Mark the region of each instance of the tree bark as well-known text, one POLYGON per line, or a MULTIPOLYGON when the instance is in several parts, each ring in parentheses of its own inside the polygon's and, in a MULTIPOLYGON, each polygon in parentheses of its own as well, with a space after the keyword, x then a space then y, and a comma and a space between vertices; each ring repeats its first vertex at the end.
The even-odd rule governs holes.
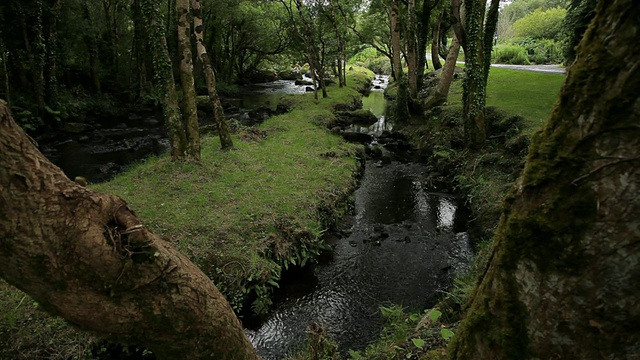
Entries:
MULTIPOLYGON (((86 22, 87 29, 83 37, 88 50, 89 58, 89 66, 94 87, 97 93, 101 93, 101 82, 99 74, 99 53, 97 43, 97 31, 90 13, 88 2, 90 0, 82 0, 82 7, 83 17, 86 22)), ((137 29, 139 25, 134 23, 137 29)), ((136 4, 132 5, 137 8, 136 4)))
POLYGON ((401 61, 401 48, 400 33, 399 10, 399 0, 392 0, 391 4, 390 21, 391 30, 392 36, 392 48, 393 70, 393 74, 394 80, 399 81, 402 76, 403 72, 401 61))
POLYGON ((222 150, 233 148, 233 144, 229 130, 224 118, 224 113, 217 90, 216 83, 216 78, 205 46, 204 35, 204 30, 202 12, 200 0, 191 0, 191 4, 194 17, 194 32, 196 39, 196 45, 199 58, 203 67, 203 71, 205 75, 209 97, 214 113, 214 120, 217 126, 222 150))
POLYGON ((57 28, 58 18, 62 4, 62 0, 53 0, 49 7, 48 18, 47 44, 46 47, 46 69, 45 92, 45 102, 51 104, 56 104, 57 102, 58 89, 57 66, 58 34, 57 28))
POLYGON ((189 17, 190 11, 190 7, 189 0, 176 0, 176 11, 178 15, 178 20, 177 24, 178 30, 178 46, 181 57, 180 60, 180 71, 183 96, 183 120, 185 123, 187 140, 185 150, 188 158, 195 160, 200 160, 200 154, 201 150, 198 119, 197 113, 195 83, 193 73, 193 57, 191 49, 191 25, 189 17))
POLYGON ((9 107, 11 107, 10 84, 9 80, 10 76, 7 64, 8 59, 7 52, 5 48, 3 39, 0 36, 0 58, 2 62, 3 66, 3 75, 5 91, 5 97, 9 107))
POLYGON ((232 309, 210 280, 190 261, 156 236, 149 232, 121 198, 93 192, 71 181, 36 149, 31 140, 13 121, 4 102, 0 102, 0 201, 0 277, 28 294, 50 313, 63 317, 73 325, 119 342, 148 345, 159 359, 257 359, 256 355, 232 309))
POLYGON ((455 72, 457 58, 459 53, 460 45, 456 37, 454 36, 442 73, 441 77, 438 83, 434 94, 430 97, 426 99, 424 107, 427 110, 440 105, 444 104, 447 100, 450 88, 455 72))
POLYGON ((167 127, 171 144, 171 157, 175 160, 183 158, 185 153, 186 135, 182 123, 182 118, 180 112, 173 74, 172 65, 167 46, 162 19, 158 3, 153 0, 141 0, 141 4, 143 15, 146 19, 148 37, 153 59, 156 84, 160 87, 163 97, 161 101, 163 107, 165 126, 167 127))
MULTIPOLYGON (((431 56, 434 69, 435 71, 443 67, 440 61, 439 51, 440 35, 440 26, 442 22, 442 18, 443 14, 440 14, 433 27, 433 32, 431 48, 431 56)), ((459 42, 458 44, 458 52, 459 50, 459 42)), ((448 57, 447 60, 448 62, 448 57)))
POLYGON ((634 0, 599 1, 596 16, 577 50, 577 60, 569 70, 556 107, 542 132, 534 137, 524 170, 514 191, 507 199, 489 264, 472 295, 460 327, 449 349, 451 359, 631 359, 638 358, 640 277, 640 254, 638 250, 640 201, 640 101, 636 95, 640 86, 640 49, 635 45, 639 31, 640 3, 634 0))
POLYGON ((408 86, 409 94, 411 99, 416 99, 418 92, 417 69, 418 63, 418 54, 417 39, 416 35, 417 31, 417 26, 415 10, 415 0, 409 0, 407 10, 407 32, 406 36, 407 48, 408 82, 408 86))

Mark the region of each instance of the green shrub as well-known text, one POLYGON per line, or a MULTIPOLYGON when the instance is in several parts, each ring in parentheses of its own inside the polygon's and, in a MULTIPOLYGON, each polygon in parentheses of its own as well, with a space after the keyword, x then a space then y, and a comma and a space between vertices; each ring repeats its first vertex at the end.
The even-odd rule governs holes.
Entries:
POLYGON ((536 39, 529 37, 525 37, 523 38, 516 38, 511 40, 508 44, 519 46, 525 48, 530 62, 534 62, 537 64, 556 64, 564 62, 564 42, 551 39, 536 39))
POLYGON ((553 39, 559 41, 564 37, 563 26, 563 21, 567 13, 566 9, 557 7, 543 11, 538 9, 526 16, 516 21, 513 25, 514 30, 517 37, 530 37, 534 39, 553 39))
POLYGON ((494 49, 492 54, 493 62, 496 63, 510 64, 523 65, 527 65, 530 63, 528 53, 526 48, 522 46, 518 45, 497 45, 494 49))

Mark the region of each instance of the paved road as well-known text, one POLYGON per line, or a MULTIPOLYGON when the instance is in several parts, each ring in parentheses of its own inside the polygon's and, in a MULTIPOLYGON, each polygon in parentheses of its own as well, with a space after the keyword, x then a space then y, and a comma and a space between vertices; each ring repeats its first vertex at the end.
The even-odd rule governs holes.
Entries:
POLYGON ((497 64, 492 64, 492 67, 503 68, 526 71, 543 73, 564 74, 566 69, 558 65, 519 65, 497 64))
MULTIPOLYGON (((566 68, 556 64, 552 65, 520 65, 498 64, 493 64, 490 66, 498 68, 503 68, 515 70, 535 72, 541 73, 560 74, 565 74, 566 68)), ((457 61, 456 64, 464 64, 464 61, 457 61)))

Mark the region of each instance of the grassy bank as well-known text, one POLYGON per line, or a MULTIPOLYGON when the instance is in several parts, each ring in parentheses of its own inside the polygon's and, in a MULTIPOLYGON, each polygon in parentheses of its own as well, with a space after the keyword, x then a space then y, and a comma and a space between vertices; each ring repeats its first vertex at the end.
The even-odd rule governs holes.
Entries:
MULTIPOLYGON (((124 198, 151 231, 162 236, 192 260, 212 278, 237 311, 251 298, 251 308, 258 313, 264 313, 271 304, 270 295, 278 283, 282 271, 291 266, 301 266, 311 262, 324 247, 320 235, 348 210, 348 199, 355 187, 360 167, 360 147, 344 142, 341 137, 332 134, 325 126, 335 120, 333 109, 355 107, 360 104, 361 93, 370 83, 374 73, 359 68, 349 73, 349 86, 344 88, 333 86, 328 89, 329 98, 315 101, 312 94, 285 96, 282 101, 292 109, 289 113, 270 118, 258 128, 243 128, 234 138, 235 149, 222 153, 217 137, 202 138, 202 161, 198 163, 173 163, 165 156, 146 159, 109 182, 90 186, 93 190, 116 194, 124 198)), ((0 358, 18 358, 26 346, 34 350, 21 358, 34 358, 51 351, 53 337, 40 337, 41 330, 53 327, 67 331, 68 327, 59 320, 47 317, 35 307, 32 300, 3 283, 0 287, 0 334, 4 338, 0 343, 0 358), (40 319, 35 325, 30 322, 35 315, 40 319)), ((72 331, 76 337, 56 352, 62 353, 77 345, 79 352, 61 358, 86 356, 86 351, 93 343, 93 339, 72 331)))

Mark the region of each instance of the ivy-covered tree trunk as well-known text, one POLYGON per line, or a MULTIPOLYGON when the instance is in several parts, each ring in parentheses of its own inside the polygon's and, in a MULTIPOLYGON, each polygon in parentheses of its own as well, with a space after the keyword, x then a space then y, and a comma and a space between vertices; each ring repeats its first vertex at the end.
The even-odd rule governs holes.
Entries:
MULTIPOLYGON (((88 1, 90 0, 83 0, 81 4, 82 8, 83 18, 86 23, 85 32, 83 38, 88 51, 89 65, 92 81, 94 86, 94 90, 99 94, 102 90, 101 81, 99 73, 99 53, 97 43, 98 39, 96 27, 89 8, 88 1)), ((134 26, 138 29, 142 23, 138 24, 134 22, 134 26)), ((133 4, 134 9, 138 8, 138 4, 133 4)))
POLYGON ((569 70, 557 104, 543 131, 534 137, 524 170, 513 193, 507 198, 489 263, 470 299, 463 320, 449 349, 450 359, 636 359, 640 353, 638 342, 640 335, 640 252, 637 247, 640 236, 640 101, 637 95, 640 84, 640 49, 636 44, 640 26, 640 3, 635 0, 601 0, 595 18, 577 50, 576 62, 569 70))
POLYGON ((46 61, 46 44, 44 39, 43 24, 43 7, 42 0, 35 0, 34 7, 34 17, 31 23, 25 22, 24 24, 23 35, 25 43, 25 47, 28 53, 33 82, 33 89, 35 94, 35 98, 39 111, 39 115, 50 129, 56 128, 56 123, 51 118, 46 110, 45 85, 45 77, 44 73, 46 61), (33 32, 33 41, 29 40, 28 30, 30 27, 33 32))
POLYGON ((191 23, 189 18, 190 12, 190 7, 189 0, 176 0, 176 11, 178 15, 178 46, 180 54, 180 71, 183 96, 183 119, 185 123, 187 140, 185 151, 188 157, 194 160, 200 160, 200 153, 201 151, 198 118, 197 114, 195 84, 193 73, 193 57, 191 49, 191 23))
POLYGON ((176 91, 171 62, 164 33, 164 25, 159 3, 153 0, 141 0, 141 10, 146 21, 149 44, 153 60, 156 84, 160 88, 162 96, 161 100, 164 114, 165 127, 167 127, 171 144, 171 156, 174 160, 183 158, 185 153, 186 145, 186 135, 182 123, 182 118, 178 104, 178 99, 176 91))
POLYGON ((115 341, 148 346, 159 359, 257 359, 256 354, 228 303, 207 276, 185 257, 147 230, 124 201, 117 196, 93 192, 69 180, 61 170, 50 162, 39 152, 30 139, 14 122, 5 103, 0 101, 0 224, 0 277, 29 295, 51 314, 61 316, 75 326, 115 341))
POLYGON ((401 41, 400 32, 399 9, 399 0, 391 0, 390 22, 392 37, 392 48, 393 70, 393 79, 400 82, 403 72, 401 61, 401 41))
POLYGON ((408 80, 408 85, 409 95, 411 99, 416 99, 418 92, 418 85, 417 76, 418 54, 417 39, 416 35, 417 31, 416 13, 415 6, 415 0, 409 0, 407 8, 407 30, 406 34, 407 54, 408 80))
POLYGON ((7 49, 5 49, 4 42, 2 38, 3 34, 0 32, 0 61, 2 61, 3 76, 4 84, 5 98, 9 106, 11 106, 10 86, 10 82, 9 80, 10 76, 7 63, 8 61, 7 49))
POLYGON ((59 14, 62 6, 62 0, 53 0, 49 2, 47 39, 46 52, 46 63, 45 100, 49 105, 57 104, 58 90, 58 78, 57 74, 58 58, 57 52, 58 48, 58 32, 57 27, 59 14))
POLYGON ((451 0, 452 17, 455 21, 453 25, 455 33, 465 53, 465 78, 463 84, 463 109, 465 138, 467 147, 471 149, 477 149, 484 145, 486 138, 485 118, 486 96, 486 88, 491 58, 491 52, 497 23, 499 4, 499 0, 491 0, 490 8, 485 25, 486 0, 464 0, 464 15, 461 11, 460 0, 451 0))
POLYGON ((217 90, 215 74, 205 46, 204 35, 204 30, 201 5, 199 0, 191 0, 191 5, 193 12, 194 32, 196 40, 196 46, 199 59, 202 65, 206 80, 209 98, 212 103, 212 107, 214 112, 214 120, 217 126, 222 150, 233 148, 233 144, 227 124, 224 118, 224 113, 217 90))

